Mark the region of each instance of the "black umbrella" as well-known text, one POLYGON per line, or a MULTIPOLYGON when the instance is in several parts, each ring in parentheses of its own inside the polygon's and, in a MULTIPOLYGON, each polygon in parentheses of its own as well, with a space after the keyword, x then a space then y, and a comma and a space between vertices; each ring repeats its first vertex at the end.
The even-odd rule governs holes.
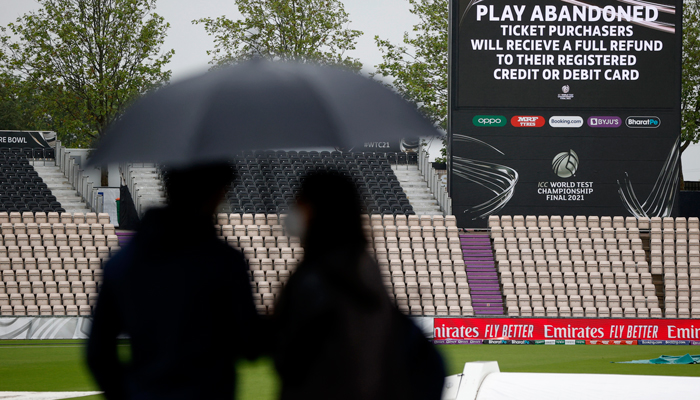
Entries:
POLYGON ((335 68, 295 63, 283 63, 254 60, 214 71, 164 87, 140 99, 110 128, 90 159, 92 165, 116 162, 153 162, 182 166, 227 159, 243 150, 286 148, 332 147, 352 148, 365 142, 397 141, 404 137, 431 136, 438 132, 411 104, 379 83, 354 73, 335 68))

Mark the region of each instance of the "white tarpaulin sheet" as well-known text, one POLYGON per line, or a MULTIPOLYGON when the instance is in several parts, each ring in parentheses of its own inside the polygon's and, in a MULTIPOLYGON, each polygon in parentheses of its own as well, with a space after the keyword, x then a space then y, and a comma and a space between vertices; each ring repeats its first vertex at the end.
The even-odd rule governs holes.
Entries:
POLYGON ((504 399, 535 400, 558 400, 564 398, 568 400, 624 400, 628 399, 641 400, 655 400, 667 398, 679 399, 683 398, 687 399, 700 398, 700 378, 691 377, 613 375, 573 374, 523 373, 491 373, 486 376, 478 390, 477 400, 500 400, 504 399))

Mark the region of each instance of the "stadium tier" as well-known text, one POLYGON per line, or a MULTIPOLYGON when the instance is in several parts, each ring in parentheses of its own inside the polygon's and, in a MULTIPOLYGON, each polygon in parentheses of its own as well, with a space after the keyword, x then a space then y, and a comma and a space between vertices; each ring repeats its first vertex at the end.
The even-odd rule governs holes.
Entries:
POLYGON ((0 200, 0 212, 66 212, 39 175, 29 163, 27 156, 32 156, 32 149, 28 149, 27 153, 21 152, 19 148, 0 148, 0 200))
POLYGON ((698 229, 698 218, 653 218, 649 220, 619 217, 527 216, 492 216, 489 221, 495 254, 506 300, 507 311, 510 316, 653 318, 667 317, 696 318, 700 316, 700 235, 698 229), (650 257, 644 249, 651 247, 650 257))
MULTIPOLYGON (((369 250, 377 258, 385 285, 401 310, 410 315, 474 315, 458 232, 453 216, 379 215, 365 215, 364 226, 367 236, 373 238, 369 250)), ((286 236, 283 227, 284 215, 270 214, 234 214, 218 214, 217 219, 220 236, 230 244, 241 249, 249 261, 251 278, 256 304, 260 313, 271 312, 277 295, 304 254, 298 238, 286 236)))
POLYGON ((700 227, 697 218, 691 218, 687 220, 683 218, 665 218, 651 220, 650 245, 651 268, 653 273, 663 274, 665 298, 665 315, 669 317, 688 318, 700 318, 700 246, 698 242, 700 238, 700 227))
MULTIPOLYGON (((237 213, 255 213, 278 214, 286 212, 293 201, 295 191, 299 186, 301 177, 309 170, 320 167, 338 171, 354 180, 360 191, 366 210, 371 214, 415 214, 414 210, 402 188, 390 164, 398 162, 397 155, 392 153, 364 153, 300 151, 260 151, 246 153, 234 160, 238 173, 233 186, 227 195, 229 208, 224 212, 237 213)), ((417 157, 413 154, 407 157, 417 157)), ((405 158, 407 154, 400 154, 405 158)))
POLYGON ((72 214, 52 212, 48 213, 40 212, 34 213, 0 212, 2 239, 0 247, 0 272, 2 276, 0 287, 0 315, 5 316, 39 315, 43 316, 90 315, 92 307, 95 303, 102 275, 102 262, 119 250, 117 236, 107 214, 83 213, 72 214))
MULTIPOLYGON (((364 228, 370 240, 369 250, 377 259, 385 286, 399 308, 409 315, 479 316, 496 315, 545 317, 700 318, 700 228, 697 218, 654 218, 650 220, 616 217, 503 216, 490 218, 490 233, 457 229, 454 216, 373 214, 364 216, 364 228)), ((102 274, 102 262, 119 249, 119 240, 107 214, 0 212, 2 239, 0 246, 0 315, 89 315, 96 298, 102 274)), ((217 214, 217 229, 221 239, 242 250, 248 260, 255 302, 259 313, 271 313, 278 294, 305 253, 297 238, 287 236, 283 227, 285 214, 217 214)))

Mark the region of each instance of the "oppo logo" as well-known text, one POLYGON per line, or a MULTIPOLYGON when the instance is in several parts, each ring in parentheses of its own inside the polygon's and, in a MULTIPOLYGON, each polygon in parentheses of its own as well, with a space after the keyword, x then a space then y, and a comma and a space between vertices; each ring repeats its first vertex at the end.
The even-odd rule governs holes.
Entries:
POLYGON ((541 116, 514 116, 511 120, 511 124, 515 127, 542 127, 545 123, 545 119, 541 116))
POLYGON ((506 125, 507 120, 504 116, 486 115, 478 115, 473 118, 473 122, 474 126, 483 127, 501 127, 506 125))
POLYGON ((582 117, 578 116, 554 116, 549 119, 549 126, 556 128, 578 128, 583 126, 584 121, 582 117))

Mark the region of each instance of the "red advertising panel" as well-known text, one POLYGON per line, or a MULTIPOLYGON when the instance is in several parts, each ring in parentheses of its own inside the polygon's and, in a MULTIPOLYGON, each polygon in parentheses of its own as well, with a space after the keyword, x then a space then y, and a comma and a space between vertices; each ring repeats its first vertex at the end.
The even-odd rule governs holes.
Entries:
POLYGON ((540 116, 515 116, 511 118, 511 124, 515 127, 540 127, 544 126, 545 122, 544 117, 540 116))
POLYGON ((673 340, 700 340, 700 320, 686 319, 561 319, 539 318, 436 318, 434 322, 434 340, 458 339, 467 340, 508 339, 513 340, 673 340))

